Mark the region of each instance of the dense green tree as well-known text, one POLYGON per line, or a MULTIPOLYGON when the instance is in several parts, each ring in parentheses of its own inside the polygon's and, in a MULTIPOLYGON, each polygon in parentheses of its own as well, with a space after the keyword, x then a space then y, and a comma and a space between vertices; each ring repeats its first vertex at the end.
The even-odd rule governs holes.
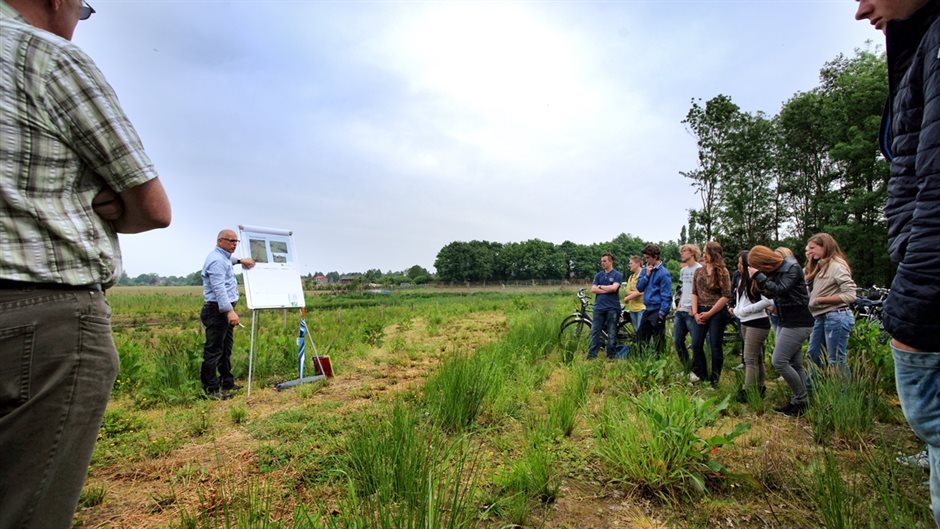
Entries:
POLYGON ((706 102, 703 107, 699 103, 702 99, 692 99, 692 106, 682 123, 686 125, 691 133, 696 137, 698 149, 698 168, 680 174, 692 180, 692 185, 701 199, 702 207, 697 213, 696 223, 702 227, 704 239, 713 239, 719 208, 719 192, 722 176, 727 170, 728 144, 739 125, 742 114, 738 106, 732 102, 730 97, 720 94, 706 102))
POLYGON ((419 277, 424 276, 428 276, 430 275, 429 271, 422 267, 416 264, 411 267, 407 270, 406 274, 408 278, 413 280, 419 277))

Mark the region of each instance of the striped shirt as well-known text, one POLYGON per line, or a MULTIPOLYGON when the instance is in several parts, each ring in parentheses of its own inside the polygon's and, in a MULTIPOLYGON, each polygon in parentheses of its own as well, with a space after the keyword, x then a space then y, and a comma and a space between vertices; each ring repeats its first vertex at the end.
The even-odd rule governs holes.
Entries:
POLYGON ((142 184, 158 176, 135 131, 120 106, 115 93, 91 59, 75 45, 47 31, 32 26, 12 7, 0 0, 0 176, 0 279, 78 285, 101 283, 109 287, 121 274, 121 256, 114 227, 94 213, 91 200, 106 185, 119 193, 142 184))

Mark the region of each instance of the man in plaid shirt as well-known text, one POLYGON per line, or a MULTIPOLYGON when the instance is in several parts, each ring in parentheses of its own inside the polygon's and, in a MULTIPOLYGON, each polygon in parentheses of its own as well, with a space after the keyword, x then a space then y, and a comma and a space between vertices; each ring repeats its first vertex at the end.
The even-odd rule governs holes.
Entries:
POLYGON ((103 293, 121 274, 117 233, 137 233, 170 225, 170 205, 155 170, 110 86, 91 59, 69 41, 79 20, 88 18, 94 10, 81 0, 0 0, 0 317, 0 527, 57 529, 70 527, 107 401, 119 364, 111 333, 111 311, 103 293))

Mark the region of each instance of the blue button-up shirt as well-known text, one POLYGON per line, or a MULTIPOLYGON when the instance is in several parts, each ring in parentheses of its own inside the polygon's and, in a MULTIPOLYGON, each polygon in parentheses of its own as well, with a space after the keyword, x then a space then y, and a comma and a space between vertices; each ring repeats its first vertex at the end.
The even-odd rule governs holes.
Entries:
POLYGON ((652 269, 651 277, 647 277, 646 266, 642 269, 640 276, 637 282, 637 290, 644 292, 643 301, 648 310, 657 309, 660 314, 665 315, 669 313, 672 303, 672 280, 670 275, 663 265, 663 263, 661 263, 652 269))
POLYGON ((204 286, 204 298, 206 302, 217 302, 220 313, 226 313, 232 310, 234 303, 239 299, 238 287, 235 278, 231 254, 221 248, 217 247, 206 258, 201 274, 204 286))

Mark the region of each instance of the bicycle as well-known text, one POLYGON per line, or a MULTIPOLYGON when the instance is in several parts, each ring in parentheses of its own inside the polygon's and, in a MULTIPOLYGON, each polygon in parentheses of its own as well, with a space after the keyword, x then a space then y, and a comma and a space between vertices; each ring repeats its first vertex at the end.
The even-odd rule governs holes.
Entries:
POLYGON ((883 344, 887 342, 889 338, 888 334, 884 331, 883 312, 883 305, 890 292, 890 289, 882 288, 874 285, 867 289, 857 289, 857 297, 852 307, 853 315, 856 321, 867 321, 869 325, 877 325, 879 332, 878 341, 883 344))
MULTIPOLYGON (((577 351, 585 351, 589 348, 592 322, 592 318, 588 311, 593 308, 583 288, 578 291, 578 296, 580 304, 580 308, 565 318, 562 322, 559 333, 559 340, 564 361, 569 362, 577 351)), ((637 336, 630 321, 629 312, 622 308, 618 318, 617 329, 617 343, 630 345, 632 349, 636 346, 637 336)), ((608 336, 606 330, 602 330, 602 343, 606 344, 608 336)))

